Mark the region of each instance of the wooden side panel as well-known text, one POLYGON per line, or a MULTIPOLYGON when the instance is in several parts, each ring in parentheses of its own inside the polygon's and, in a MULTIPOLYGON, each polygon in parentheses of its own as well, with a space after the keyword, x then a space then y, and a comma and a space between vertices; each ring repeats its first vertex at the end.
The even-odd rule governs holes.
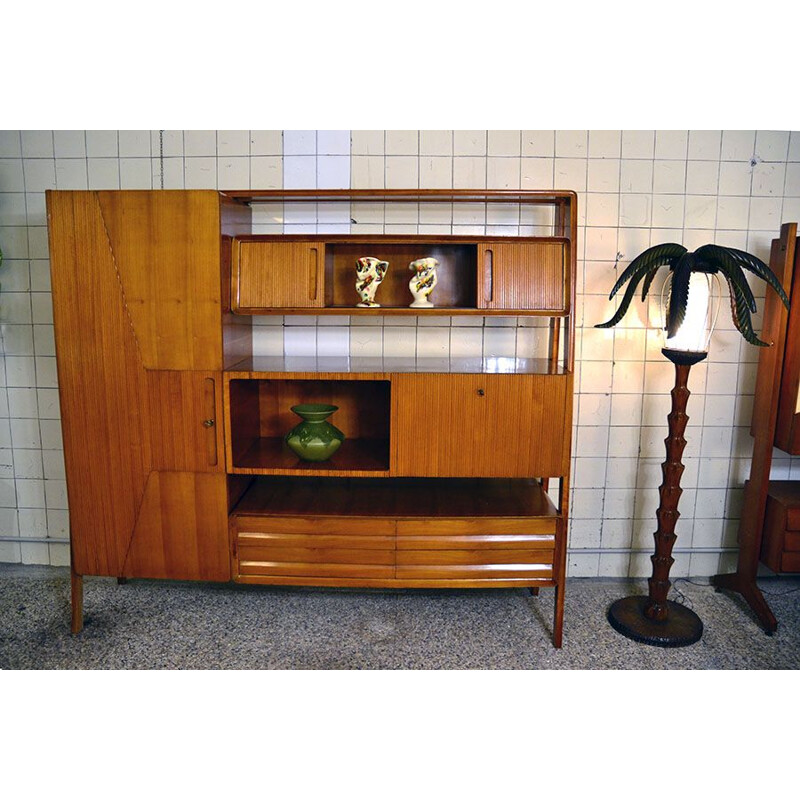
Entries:
POLYGON ((219 198, 215 191, 111 191, 95 193, 111 251, 111 268, 119 280, 145 368, 169 370, 218 370, 222 368, 219 198))
MULTIPOLYGON (((775 310, 779 316, 781 328, 785 325, 785 342, 775 434, 775 445, 785 451, 795 455, 800 454, 800 250, 797 246, 796 225, 781 242, 781 255, 786 263, 784 278, 784 284, 791 303, 791 310, 787 313, 781 303, 775 310)), ((773 298, 773 305, 777 305, 777 298, 773 298)))
POLYGON ((530 310, 562 312, 567 308, 568 293, 565 288, 565 276, 567 260, 567 245, 559 242, 522 243, 498 241, 479 246, 478 266, 482 284, 479 289, 481 300, 480 307, 489 309, 530 310))
POLYGON ((145 494, 121 574, 130 577, 223 581, 230 580, 230 567, 228 549, 227 488, 225 476, 221 474, 174 472, 151 472, 145 494))
POLYGON ((233 246, 232 309, 239 313, 254 313, 275 308, 315 308, 322 307, 324 299, 323 274, 324 268, 324 244, 320 242, 275 242, 234 240, 233 246))
POLYGON ((70 518, 73 569, 79 574, 119 575, 140 506, 151 460, 150 441, 144 416, 149 404, 138 344, 115 266, 113 252, 95 193, 51 192, 47 196, 56 348, 70 518))
POLYGON ((392 435, 396 455, 395 474, 400 476, 477 477, 544 477, 563 475, 565 436, 569 422, 565 418, 568 375, 484 375, 460 374, 440 375, 398 374, 393 377, 393 399, 395 414, 392 435))

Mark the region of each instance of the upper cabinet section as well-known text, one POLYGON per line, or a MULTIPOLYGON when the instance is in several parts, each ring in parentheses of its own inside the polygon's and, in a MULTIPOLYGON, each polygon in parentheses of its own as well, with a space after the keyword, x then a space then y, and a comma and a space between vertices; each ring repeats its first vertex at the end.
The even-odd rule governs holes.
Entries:
POLYGON ((576 193, 558 190, 253 190, 225 192, 228 201, 250 207, 268 204, 270 221, 286 220, 306 203, 340 205, 349 203, 353 231, 372 229, 397 217, 398 207, 410 222, 426 220, 453 232, 431 235, 382 233, 362 234, 256 234, 245 232, 230 241, 228 255, 231 264, 230 309, 234 315, 272 314, 461 315, 536 315, 565 318, 572 314, 577 226, 576 193))
POLYGON ((232 311, 239 314, 299 313, 374 314, 523 314, 562 315, 568 313, 568 288, 569 240, 565 238, 509 238, 507 242, 483 237, 375 236, 237 236, 232 243, 232 311), (418 272, 412 265, 426 259, 435 259, 435 284, 429 296, 430 307, 417 307, 409 284, 418 272), (378 284, 374 294, 375 307, 358 306, 362 301, 356 286, 369 273, 357 274, 357 264, 361 259, 373 259, 382 265, 372 278, 378 284))

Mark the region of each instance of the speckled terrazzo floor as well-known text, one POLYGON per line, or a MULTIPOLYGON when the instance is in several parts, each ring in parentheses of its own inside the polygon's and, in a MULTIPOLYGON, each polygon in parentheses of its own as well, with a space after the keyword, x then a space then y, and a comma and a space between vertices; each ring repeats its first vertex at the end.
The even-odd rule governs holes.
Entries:
POLYGON ((765 635, 739 596, 716 593, 712 588, 678 580, 675 584, 706 625, 702 640, 693 646, 671 650, 636 644, 613 631, 605 620, 606 607, 621 596, 646 593, 646 582, 603 579, 570 579, 567 590, 563 649, 555 650, 551 643, 553 590, 542 590, 536 599, 523 590, 467 591, 358 591, 139 581, 118 585, 114 579, 85 578, 85 629, 78 637, 69 633, 69 571, 64 568, 0 565, 0 669, 679 669, 800 669, 800 590, 800 578, 764 579, 761 583, 780 625, 776 635, 765 635))

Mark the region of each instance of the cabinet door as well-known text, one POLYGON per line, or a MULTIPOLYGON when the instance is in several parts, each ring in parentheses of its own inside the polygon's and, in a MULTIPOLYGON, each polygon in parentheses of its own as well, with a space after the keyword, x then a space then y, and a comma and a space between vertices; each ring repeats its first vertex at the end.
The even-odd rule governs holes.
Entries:
POLYGON ((177 192, 50 192, 48 206, 54 322, 71 532, 72 565, 78 574, 221 580, 230 579, 227 539, 227 496, 219 427, 221 395, 221 341, 218 214, 209 203, 211 193, 177 192), (174 241, 167 235, 172 217, 174 241), (189 236, 187 225, 196 224, 189 236))
POLYGON ((566 308, 565 274, 566 244, 559 242, 510 242, 496 241, 479 245, 478 253, 479 295, 479 307, 489 309, 527 310, 563 312, 566 308))
POLYGON ((432 374, 400 374, 393 377, 394 418, 392 430, 393 446, 396 454, 395 473, 400 476, 462 477, 548 477, 566 474, 567 395, 570 375, 432 374))
POLYGON ((316 308, 323 306, 322 273, 324 262, 324 244, 316 242, 283 242, 234 240, 232 287, 232 309, 239 313, 259 313, 278 308, 316 308))

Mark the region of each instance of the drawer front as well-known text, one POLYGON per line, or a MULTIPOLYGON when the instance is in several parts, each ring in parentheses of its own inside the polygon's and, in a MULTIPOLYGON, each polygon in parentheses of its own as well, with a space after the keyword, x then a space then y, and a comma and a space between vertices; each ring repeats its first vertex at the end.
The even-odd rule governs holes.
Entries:
POLYGON ((232 519, 235 531, 241 535, 247 533, 311 534, 315 536, 322 534, 340 534, 358 536, 393 536, 395 532, 395 521, 389 518, 307 517, 250 516, 234 515, 232 519))
POLYGON ((783 553, 781 561, 781 572, 792 573, 800 572, 800 552, 794 551, 791 552, 787 551, 783 553))
POLYGON ((791 506, 786 509, 786 529, 792 531, 800 531, 800 507, 796 506, 791 506))
POLYGON ((787 531, 784 537, 784 549, 787 551, 796 552, 800 551, 800 532, 787 531))
POLYGON ((439 519, 429 521, 399 520, 397 524, 397 578, 413 580, 449 579, 552 578, 555 542, 555 520, 543 519, 469 519, 439 519))
POLYGON ((341 518, 241 517, 233 516, 235 550, 239 576, 284 576, 318 578, 390 578, 394 577, 395 549, 394 520, 386 519, 341 518))

